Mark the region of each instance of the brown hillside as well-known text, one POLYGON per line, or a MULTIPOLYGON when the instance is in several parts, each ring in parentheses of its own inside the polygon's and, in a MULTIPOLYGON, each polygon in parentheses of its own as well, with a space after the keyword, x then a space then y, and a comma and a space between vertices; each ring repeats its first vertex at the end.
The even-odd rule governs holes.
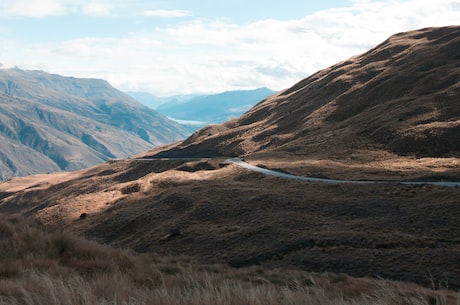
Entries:
MULTIPOLYGON (((131 159, 115 160, 78 172, 15 178, 0 185, 0 214, 20 214, 37 218, 50 227, 63 228, 101 242, 162 255, 185 255, 206 263, 223 263, 235 267, 254 266, 276 270, 300 269, 305 271, 343 273, 358 277, 384 278, 457 291, 460 287, 460 245, 459 208, 460 188, 415 184, 379 183, 362 185, 309 182, 265 176, 225 163, 223 158, 196 161, 172 159, 131 159)), ((458 136, 459 108, 458 56, 460 27, 446 27, 398 34, 369 52, 317 73, 280 94, 264 100, 241 118, 224 124, 206 127, 185 141, 145 153, 141 156, 192 156, 244 155, 249 163, 299 174, 346 179, 404 180, 413 179, 443 179, 460 180, 458 136)))
POLYGON ((288 89, 263 101, 240 118, 222 125, 210 126, 199 131, 187 140, 170 149, 157 153, 161 156, 198 156, 271 154, 342 158, 358 150, 381 150, 400 155, 412 155, 418 157, 460 157, 460 26, 440 28, 431 28, 405 33, 396 34, 370 51, 318 72, 288 89))
POLYGON ((49 226, 68 229, 97 241, 162 255, 187 255, 206 263, 224 263, 234 267, 259 265, 265 268, 298 269, 306 271, 344 273, 357 277, 374 277, 416 283, 429 287, 446 288, 456 290, 460 288, 460 266, 457 261, 460 254, 460 233, 458 225, 460 189, 418 185, 377 184, 373 185, 334 185, 296 181, 264 176, 213 160, 209 161, 190 161, 170 160, 156 161, 126 160, 110 162, 84 171, 13 179, 0 185, 0 214, 20 213, 27 216, 33 216, 49 226))

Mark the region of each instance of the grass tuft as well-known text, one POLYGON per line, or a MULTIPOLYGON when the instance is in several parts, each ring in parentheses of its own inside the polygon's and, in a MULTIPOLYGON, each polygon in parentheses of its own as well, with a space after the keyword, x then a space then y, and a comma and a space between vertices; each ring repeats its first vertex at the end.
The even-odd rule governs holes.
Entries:
POLYGON ((365 304, 382 305, 452 305, 460 302, 458 294, 447 291, 437 291, 406 284, 366 279, 357 279, 344 275, 306 273, 301 271, 269 270, 259 267, 235 269, 221 265, 202 265, 194 263, 188 257, 166 257, 139 255, 126 250, 116 249, 77 237, 62 231, 48 232, 36 222, 15 219, 0 218, 0 304, 11 305, 36 305, 127 304, 189 305, 194 304, 211 305, 265 305, 284 304, 289 305, 304 304, 357 305, 365 304))

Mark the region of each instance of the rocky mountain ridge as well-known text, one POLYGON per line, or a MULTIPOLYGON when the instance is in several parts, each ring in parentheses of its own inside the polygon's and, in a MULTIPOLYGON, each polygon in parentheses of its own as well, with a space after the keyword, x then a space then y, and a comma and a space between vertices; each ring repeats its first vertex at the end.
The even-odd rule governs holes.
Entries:
POLYGON ((111 158, 122 158, 164 144, 176 141, 186 136, 188 132, 183 127, 135 101, 127 95, 110 86, 106 81, 94 79, 81 79, 51 74, 41 71, 27 71, 19 69, 1 69, 0 74, 0 179, 37 173, 43 173, 63 170, 70 171, 79 169, 103 162, 111 158))

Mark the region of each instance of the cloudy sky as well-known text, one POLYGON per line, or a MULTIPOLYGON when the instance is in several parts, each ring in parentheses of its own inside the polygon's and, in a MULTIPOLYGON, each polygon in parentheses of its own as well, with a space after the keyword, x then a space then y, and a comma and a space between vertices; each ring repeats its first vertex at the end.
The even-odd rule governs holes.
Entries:
POLYGON ((162 96, 189 93, 214 93, 228 90, 247 89, 265 86, 278 90, 288 87, 320 69, 368 50, 394 33, 426 27, 458 24, 460 20, 460 0, 391 0, 385 1, 363 0, 313 1, 305 0, 78 0, 0 0, 0 63, 4 68, 16 66, 25 69, 38 69, 69 76, 103 78, 121 90, 146 91, 162 96))

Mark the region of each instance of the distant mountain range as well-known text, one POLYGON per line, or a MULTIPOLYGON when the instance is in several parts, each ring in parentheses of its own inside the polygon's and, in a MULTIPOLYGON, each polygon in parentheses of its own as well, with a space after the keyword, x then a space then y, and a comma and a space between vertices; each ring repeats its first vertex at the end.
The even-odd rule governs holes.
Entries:
POLYGON ((148 93, 138 92, 129 92, 130 95, 146 105, 169 117, 195 129, 210 124, 222 123, 228 120, 239 116, 250 109, 253 106, 267 97, 276 92, 267 88, 259 88, 254 90, 247 90, 229 91, 217 94, 209 95, 189 95, 175 96, 164 98, 159 98, 148 93))
POLYGON ((127 91, 126 93, 141 103, 153 109, 157 109, 160 105, 168 103, 181 103, 186 102, 196 97, 201 96, 200 94, 193 94, 177 95, 162 97, 160 97, 148 92, 138 91, 127 91))
POLYGON ((117 90, 105 81, 96 79, 81 79, 50 74, 42 71, 27 71, 19 69, 1 69, 0 74, 0 180, 10 177, 64 170, 74 170, 84 168, 104 161, 110 158, 121 158, 150 149, 155 146, 172 142, 184 137, 189 133, 184 127, 170 120, 153 110, 141 104, 126 94, 117 90))

